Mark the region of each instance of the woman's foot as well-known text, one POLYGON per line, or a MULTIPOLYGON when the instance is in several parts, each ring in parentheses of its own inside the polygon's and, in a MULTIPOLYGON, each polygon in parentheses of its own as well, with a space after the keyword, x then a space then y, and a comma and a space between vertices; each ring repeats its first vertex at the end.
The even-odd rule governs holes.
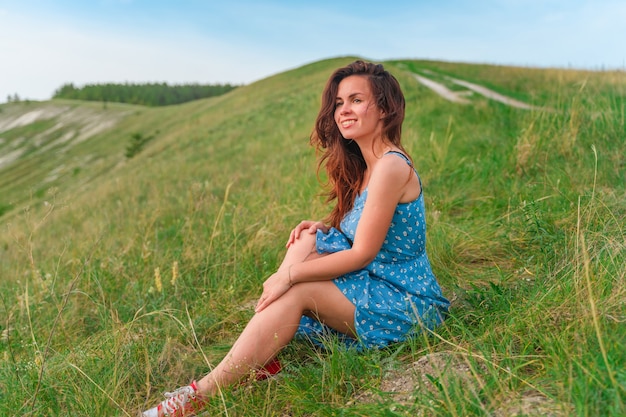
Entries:
MULTIPOLYGON (((195 415, 204 408, 205 400, 198 392, 196 381, 193 381, 190 385, 179 388, 173 392, 164 394, 166 399, 156 406, 143 412, 141 417, 190 417, 195 415)), ((273 376, 282 370, 282 366, 278 359, 274 358, 263 367, 256 372, 255 379, 259 381, 264 380, 273 376)))
POLYGON ((173 392, 164 393, 166 399, 156 406, 142 413, 142 417, 188 417, 195 416, 197 412, 202 410, 205 402, 197 392, 197 386, 195 380, 190 385, 179 388, 173 392))

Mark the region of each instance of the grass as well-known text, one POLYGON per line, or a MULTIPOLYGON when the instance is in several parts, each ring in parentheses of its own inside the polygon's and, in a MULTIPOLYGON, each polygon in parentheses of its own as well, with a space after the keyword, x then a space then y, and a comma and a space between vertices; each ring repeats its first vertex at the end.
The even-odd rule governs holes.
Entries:
MULTIPOLYGON (((248 304, 258 296, 261 283, 277 267, 289 229, 302 218, 322 218, 326 213, 315 172, 315 154, 307 143, 325 80, 332 70, 352 59, 340 58, 314 63, 235 90, 216 98, 156 109, 64 101, 2 105, 1 117, 59 105, 89 114, 41 138, 56 145, 45 153, 32 146, 9 167, 0 167, 0 259, 0 414, 34 416, 54 415, 127 416, 156 401, 161 393, 204 373, 223 356, 252 313, 248 304), (82 141, 53 142, 71 130, 80 131, 93 119, 114 121, 112 127, 82 141), (129 160, 124 154, 134 134, 150 138, 129 160)), ((226 391, 208 405, 212 416, 306 416, 493 415, 520 399, 536 394, 551 401, 553 415, 616 416, 626 414, 625 293, 626 78, 623 73, 503 67, 420 61, 396 61, 386 64, 402 83, 408 101, 403 140, 414 159, 424 184, 428 218, 429 252, 433 267, 453 306, 450 318, 436 332, 382 351, 354 354, 330 340, 328 351, 321 352, 303 343, 293 343, 282 355, 286 368, 279 379, 226 391), (364 393, 378 392, 389 371, 405 371, 421 357, 441 352, 463 360, 477 388, 467 390, 467 381, 455 373, 444 380, 431 374, 432 391, 418 386, 408 402, 383 392, 374 402, 362 400, 364 393), (416 82, 410 72, 424 69, 477 83, 552 111, 518 110, 477 97, 470 106, 448 103, 416 82)), ((41 122, 1 133, 0 151, 21 147, 19 141, 51 130, 52 122, 41 122)))

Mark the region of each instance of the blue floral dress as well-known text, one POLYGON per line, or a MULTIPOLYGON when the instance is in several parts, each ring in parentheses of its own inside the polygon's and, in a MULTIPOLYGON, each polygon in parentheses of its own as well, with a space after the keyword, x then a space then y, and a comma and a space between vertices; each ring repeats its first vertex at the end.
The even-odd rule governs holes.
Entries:
MULTIPOLYGON (((376 258, 366 268, 345 274, 333 280, 342 293, 355 305, 354 323, 358 341, 337 332, 307 316, 302 317, 297 336, 309 338, 316 344, 322 344, 329 334, 336 335, 349 346, 354 345, 358 348, 380 348, 405 339, 420 332, 422 327, 432 329, 443 321, 443 317, 448 310, 449 302, 444 296, 433 272, 426 251, 426 229, 423 191, 417 199, 407 203, 398 203, 388 233, 376 258)), ((318 230, 316 248, 318 253, 333 253, 350 248, 367 198, 367 188, 355 200, 353 208, 341 221, 341 231, 332 227, 327 234, 318 230)), ((403 157, 410 166, 410 162, 402 153, 391 152, 403 157)))

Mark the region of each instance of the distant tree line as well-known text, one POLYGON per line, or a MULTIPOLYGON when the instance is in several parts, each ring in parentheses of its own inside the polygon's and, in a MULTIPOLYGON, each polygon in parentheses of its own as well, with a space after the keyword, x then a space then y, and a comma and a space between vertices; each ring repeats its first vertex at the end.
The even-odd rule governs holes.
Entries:
POLYGON ((21 100, 18 94, 16 93, 13 95, 7 95, 7 103, 12 103, 10 102, 19 103, 21 100))
POLYGON ((202 85, 198 84, 170 85, 166 83, 150 83, 138 84, 130 83, 118 84, 114 83, 96 84, 88 84, 82 87, 76 87, 72 82, 64 85, 55 91, 53 98, 73 99, 80 100, 108 102, 116 102, 150 106, 161 106, 177 104, 194 100, 216 96, 226 93, 237 87, 235 85, 227 84, 202 85))

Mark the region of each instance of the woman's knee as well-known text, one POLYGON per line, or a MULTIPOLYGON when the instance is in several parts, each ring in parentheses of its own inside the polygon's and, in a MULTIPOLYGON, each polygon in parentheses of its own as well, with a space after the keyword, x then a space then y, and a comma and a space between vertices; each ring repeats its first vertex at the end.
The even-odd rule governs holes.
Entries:
POLYGON ((309 230, 305 230, 303 231, 302 231, 299 237, 294 241, 293 245, 302 246, 304 246, 310 248, 315 248, 316 244, 316 233, 310 233, 309 230))
POLYGON ((301 262, 307 259, 310 259, 311 254, 316 254, 316 234, 311 234, 306 231, 304 231, 289 247, 286 255, 287 263, 301 262))

